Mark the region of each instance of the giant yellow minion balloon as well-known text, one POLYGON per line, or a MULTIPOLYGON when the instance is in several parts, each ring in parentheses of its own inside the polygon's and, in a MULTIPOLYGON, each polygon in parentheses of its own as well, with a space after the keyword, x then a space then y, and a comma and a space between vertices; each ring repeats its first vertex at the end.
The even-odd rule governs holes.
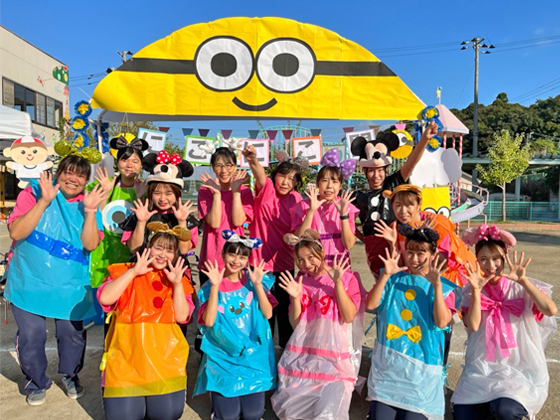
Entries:
POLYGON ((309 119, 416 119, 424 105, 404 83, 383 63, 366 49, 324 28, 283 18, 252 18, 236 17, 188 26, 142 49, 101 81, 94 91, 92 106, 115 112, 140 115, 153 120, 176 119, 284 119, 288 118, 309 119))

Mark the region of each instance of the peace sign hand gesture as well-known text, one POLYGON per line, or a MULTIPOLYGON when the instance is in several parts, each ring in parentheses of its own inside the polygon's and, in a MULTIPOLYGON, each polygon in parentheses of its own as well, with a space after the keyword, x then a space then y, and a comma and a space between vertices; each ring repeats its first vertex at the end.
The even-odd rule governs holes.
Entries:
POLYGON ((156 257, 149 258, 151 253, 149 248, 146 248, 142 253, 136 252, 137 258, 137 262, 132 268, 136 276, 140 276, 145 274, 153 270, 153 269, 150 265, 156 257))
POLYGON ((180 222, 185 222, 189 216, 194 210, 194 206, 193 201, 187 200, 183 205, 181 201, 181 197, 179 197, 176 204, 172 206, 172 210, 179 223, 180 222))
POLYGON ((249 275, 250 280, 254 286, 261 285, 262 283, 263 276, 269 272, 265 270, 264 269, 265 264, 264 260, 261 260, 257 266, 253 269, 253 272, 250 267, 251 266, 247 266, 247 270, 249 275))
POLYGON ((523 262, 524 256, 524 252, 521 253, 519 260, 518 261, 517 255, 517 251, 514 251, 513 265, 507 253, 505 257, 507 263, 509 267, 510 272, 504 277, 506 277, 511 280, 520 283, 527 280, 526 273, 526 269, 531 261, 530 257, 524 264, 523 262))
POLYGON ((303 288, 302 286, 303 276, 300 276, 299 282, 296 282, 293 277, 289 271, 285 271, 280 274, 280 281, 279 286, 287 292, 291 297, 295 299, 299 299, 301 295, 303 288))
POLYGON ((183 274, 186 268, 185 260, 181 257, 178 257, 174 266, 169 260, 167 263, 167 267, 163 270, 167 278, 173 285, 180 284, 182 281, 183 274))
POLYGON ((321 205, 325 203, 326 200, 319 200, 317 194, 317 188, 315 184, 310 184, 309 183, 308 188, 305 192, 310 201, 309 206, 309 210, 313 212, 315 212, 321 205))
POLYGON ((141 200, 138 199, 134 201, 135 207, 131 209, 136 215, 138 222, 145 222, 149 220, 151 216, 157 213, 157 210, 149 211, 149 201, 147 198, 143 204, 141 200))

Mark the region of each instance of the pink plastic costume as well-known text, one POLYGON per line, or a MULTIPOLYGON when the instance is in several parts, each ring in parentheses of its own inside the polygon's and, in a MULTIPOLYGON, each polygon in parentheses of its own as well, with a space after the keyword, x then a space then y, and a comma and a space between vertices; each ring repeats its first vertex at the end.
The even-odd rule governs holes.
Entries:
POLYGON ((277 416, 284 420, 331 419, 344 420, 349 418, 349 408, 352 392, 358 375, 362 350, 361 341, 363 330, 365 292, 358 274, 350 271, 345 273, 342 279, 346 292, 359 310, 351 324, 345 323, 342 319, 336 299, 333 280, 326 274, 315 276, 300 273, 296 281, 303 275, 303 288, 301 296, 302 310, 299 323, 293 333, 278 364, 278 388, 271 400, 272 406, 277 416))

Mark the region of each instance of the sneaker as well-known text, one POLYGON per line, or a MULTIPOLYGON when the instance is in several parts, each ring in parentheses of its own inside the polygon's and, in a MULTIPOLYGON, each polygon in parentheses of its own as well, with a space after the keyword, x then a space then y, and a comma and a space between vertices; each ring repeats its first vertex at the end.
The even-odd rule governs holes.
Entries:
POLYGON ((46 390, 44 389, 38 389, 40 390, 35 390, 31 392, 27 395, 26 400, 27 404, 31 406, 37 406, 43 404, 46 400, 46 390))
POLYGON ((65 376, 62 378, 62 382, 66 391, 67 396, 72 399, 77 399, 81 397, 85 394, 85 390, 83 386, 81 386, 77 375, 73 376, 74 377, 65 376))

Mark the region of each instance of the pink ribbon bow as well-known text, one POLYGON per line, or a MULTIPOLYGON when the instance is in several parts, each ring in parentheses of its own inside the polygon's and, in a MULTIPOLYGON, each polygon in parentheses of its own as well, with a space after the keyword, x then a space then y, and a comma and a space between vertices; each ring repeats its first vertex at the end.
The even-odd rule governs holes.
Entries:
POLYGON ((483 224, 478 227, 476 237, 477 241, 490 239, 498 241, 501 240, 500 232, 499 228, 495 225, 490 226, 483 224))
POLYGON ((488 283, 484 286, 484 290, 488 293, 488 297, 481 293, 481 311, 489 311, 486 321, 486 360, 492 362, 496 362, 496 345, 502 358, 508 357, 510 354, 509 349, 516 347, 515 337, 514 337, 510 319, 510 313, 517 317, 523 313, 525 304, 523 298, 517 298, 508 300, 504 300, 505 287, 509 284, 507 279, 501 278, 498 284, 493 287, 488 283))
POLYGON ((170 163, 174 165, 176 165, 180 164, 182 159, 181 159, 180 155, 177 154, 169 155, 167 151, 161 150, 156 157, 156 161, 160 164, 165 164, 170 163))
POLYGON ((338 149, 329 149, 323 156, 320 162, 321 166, 325 166, 338 167, 343 175, 344 179, 348 180, 352 175, 355 169, 356 165, 356 160, 350 159, 343 161, 339 163, 339 153, 338 149))

